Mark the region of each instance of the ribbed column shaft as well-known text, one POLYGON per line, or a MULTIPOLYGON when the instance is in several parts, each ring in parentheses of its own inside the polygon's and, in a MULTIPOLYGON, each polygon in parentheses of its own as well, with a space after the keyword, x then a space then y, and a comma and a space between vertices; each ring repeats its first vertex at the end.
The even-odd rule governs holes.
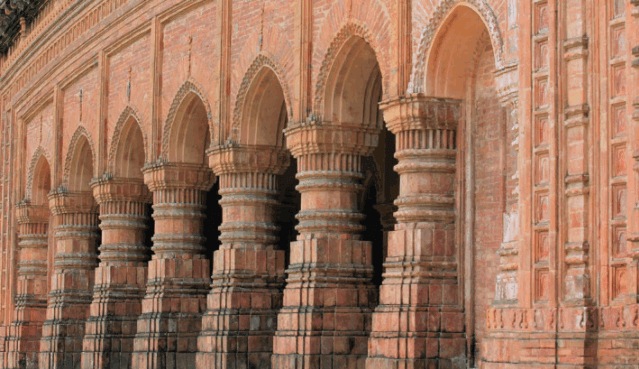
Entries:
POLYGON ((100 247, 100 263, 95 273, 96 278, 92 302, 83 345, 82 365, 85 369, 119 367, 130 367, 133 342, 137 329, 137 319, 141 311, 141 303, 146 287, 148 251, 150 247, 144 244, 148 220, 148 202, 150 202, 150 194, 141 180, 129 180, 114 179, 96 181, 92 183, 94 195, 100 207, 100 227, 102 231, 102 243, 100 247))
POLYGON ((209 262, 204 254, 203 223, 207 192, 214 183, 214 177, 209 169, 201 165, 177 164, 159 164, 143 168, 145 182, 153 194, 153 216, 155 223, 155 230, 152 249, 154 253, 148 264, 148 275, 146 293, 143 301, 134 342, 132 367, 141 368, 161 368, 194 367, 197 348, 197 338, 201 329, 201 320, 205 307, 205 299, 210 283, 210 269, 209 262))
POLYGON ((37 368, 40 341, 42 334, 42 325, 45 319, 47 302, 46 295, 48 291, 47 280, 47 260, 49 211, 47 206, 41 205, 32 205, 28 203, 21 203, 16 206, 19 229, 19 236, 18 247, 19 251, 17 287, 15 318, 10 328, 10 333, 8 363, 8 368, 37 368))
POLYGON ((279 368, 318 368, 323 365, 333 368, 340 362, 348 362, 356 368, 364 367, 367 351, 367 340, 370 329, 370 315, 377 300, 377 294, 371 282, 373 271, 370 242, 361 240, 363 214, 358 209, 358 195, 364 189, 360 182, 362 178, 361 157, 372 154, 380 130, 375 127, 352 126, 313 122, 309 124, 297 124, 286 130, 287 144, 298 161, 297 188, 301 195, 301 211, 297 214, 299 235, 297 241, 292 243, 283 307, 278 317, 278 330, 274 342, 273 366, 279 368))
POLYGON ((277 176, 285 170, 289 163, 289 154, 285 150, 267 147, 233 147, 217 147, 210 154, 210 164, 220 177, 220 202, 223 212, 223 222, 220 227, 222 244, 214 256, 212 287, 207 300, 208 309, 203 318, 203 328, 198 343, 198 366, 230 369, 269 368, 278 310, 281 306, 285 263, 284 251, 275 249, 279 227, 276 222, 277 193, 277 176))
POLYGON ((88 317, 95 277, 94 270, 97 265, 96 244, 98 240, 98 210, 91 193, 73 193, 55 192, 49 195, 51 211, 56 218, 56 227, 54 233, 55 242, 54 271, 41 344, 39 364, 41 368, 80 368, 83 338, 85 331, 85 322, 88 317))
POLYGON ((394 215, 397 220, 394 231, 389 233, 388 248, 383 282, 380 288, 380 303, 374 312, 367 365, 378 368, 394 368, 412 363, 428 366, 451 357, 465 354, 464 316, 458 281, 458 252, 455 241, 455 211, 456 133, 459 116, 459 102, 451 100, 428 98, 421 95, 410 95, 380 104, 389 128, 396 136, 396 156, 398 163, 394 168, 400 177, 400 193, 395 203, 398 208, 394 215), (441 338, 441 332, 447 332, 446 338, 441 338), (440 361, 428 359, 440 357, 440 361))

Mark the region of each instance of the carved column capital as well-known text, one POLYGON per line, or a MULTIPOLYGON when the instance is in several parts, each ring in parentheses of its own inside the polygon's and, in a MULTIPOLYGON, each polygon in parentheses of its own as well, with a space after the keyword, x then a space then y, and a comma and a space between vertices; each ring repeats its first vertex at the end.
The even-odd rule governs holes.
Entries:
POLYGON ((93 180, 90 184, 96 202, 101 205, 110 202, 120 201, 125 202, 139 202, 148 203, 152 201, 150 192, 141 179, 108 178, 110 179, 99 179, 93 180))
POLYGON ((49 201, 49 207, 53 215, 78 214, 97 214, 98 210, 98 206, 94 200, 91 192, 75 192, 71 193, 59 190, 54 190, 48 195, 49 201))
POLYGON ((403 131, 416 130, 438 129, 449 130, 456 130, 461 116, 461 100, 428 97, 420 93, 399 96, 385 101, 380 102, 380 108, 383 112, 385 121, 389 130, 396 135, 403 131))
POLYGON ((153 193, 165 189, 185 189, 207 191, 211 188, 215 181, 215 177, 211 170, 206 166, 201 164, 173 163, 159 162, 146 165, 142 170, 144 174, 144 182, 153 193))
POLYGON ((209 165, 217 175, 240 173, 259 173, 282 174, 290 164, 290 154, 286 149, 267 146, 256 146, 258 145, 245 146, 233 145, 225 146, 220 145, 208 150, 209 160, 209 165))
POLYGON ((305 155, 334 153, 367 156, 373 152, 378 143, 379 129, 375 127, 365 127, 361 125, 344 124, 315 121, 301 123, 295 124, 284 130, 287 140, 287 145, 291 151, 292 155, 297 158, 305 155))
POLYGON ((21 202, 16 205, 16 219, 19 225, 34 223, 49 223, 50 212, 47 205, 34 205, 28 202, 21 202))

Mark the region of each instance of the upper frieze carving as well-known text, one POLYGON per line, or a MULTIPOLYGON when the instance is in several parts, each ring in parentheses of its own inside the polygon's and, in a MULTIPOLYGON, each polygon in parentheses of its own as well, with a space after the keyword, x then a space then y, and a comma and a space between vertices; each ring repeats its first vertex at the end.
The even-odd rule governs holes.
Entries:
POLYGON ((6 54, 9 49, 16 39, 33 21, 38 15, 43 7, 49 0, 0 0, 0 54, 6 54))

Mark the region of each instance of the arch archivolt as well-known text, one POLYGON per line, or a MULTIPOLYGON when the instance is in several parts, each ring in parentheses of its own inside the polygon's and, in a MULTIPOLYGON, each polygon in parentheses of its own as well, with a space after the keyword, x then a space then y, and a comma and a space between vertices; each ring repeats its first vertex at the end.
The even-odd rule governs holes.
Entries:
POLYGON ((42 146, 38 146, 34 152, 32 156, 27 174, 27 180, 25 194, 25 199, 31 199, 34 179, 36 175, 36 168, 38 163, 43 156, 49 166, 51 162, 51 159, 49 155, 46 151, 42 146))
POLYGON ((233 113, 233 120, 229 139, 235 142, 239 142, 239 133, 241 129, 244 109, 246 104, 251 102, 246 101, 247 95, 253 82, 258 75, 262 72, 264 68, 268 68, 272 70, 276 76, 283 93, 289 122, 291 122, 293 111, 288 87, 283 78, 283 72, 272 56, 261 53, 256 57, 251 65, 248 69, 243 78, 238 92, 235 107, 233 113))
POLYGON ((90 134, 83 126, 79 126, 74 133, 71 139, 64 164, 62 186, 67 186, 68 184, 72 166, 75 164, 73 161, 77 147, 83 137, 87 140, 91 153, 91 163, 93 168, 97 168, 95 161, 95 152, 96 152, 93 141, 90 134))
POLYGON ((108 155, 107 166, 107 171, 111 174, 115 173, 116 161, 116 156, 119 144, 121 139, 122 131, 130 120, 133 119, 142 133, 143 141, 143 146, 145 154, 145 158, 147 157, 148 149, 148 140, 147 135, 142 128, 140 117, 138 110, 129 105, 122 112, 115 126, 108 155))
POLYGON ((497 17, 486 0, 441 0, 433 14, 428 24, 422 32, 412 68, 411 79, 409 84, 407 93, 417 93, 424 92, 425 82, 425 76, 428 59, 431 53, 436 51, 433 47, 434 40, 454 9, 459 6, 467 6, 476 12, 485 24, 489 35, 495 58, 495 65, 497 70, 501 69, 504 65, 504 61, 503 50, 504 44, 497 17))
POLYGON ((372 49, 375 53, 382 77, 383 94, 388 90, 388 78, 385 78, 389 69, 385 59, 380 57, 378 50, 380 49, 370 31, 365 25, 355 20, 349 20, 340 30, 334 38, 326 52, 322 63, 320 67, 315 87, 314 108, 315 118, 320 120, 325 119, 321 115, 324 110, 324 99, 329 76, 333 68, 334 63, 342 48, 351 37, 359 37, 369 44, 372 49))
POLYGON ((212 125, 212 112, 208 101, 202 91, 204 91, 197 82, 190 78, 180 87, 180 88, 174 98, 168 113, 164 127, 162 137, 162 143, 161 156, 164 160, 168 159, 171 140, 171 136, 177 115, 179 110, 187 96, 194 93, 201 100, 206 110, 210 136, 211 142, 215 142, 215 133, 216 131, 212 125))

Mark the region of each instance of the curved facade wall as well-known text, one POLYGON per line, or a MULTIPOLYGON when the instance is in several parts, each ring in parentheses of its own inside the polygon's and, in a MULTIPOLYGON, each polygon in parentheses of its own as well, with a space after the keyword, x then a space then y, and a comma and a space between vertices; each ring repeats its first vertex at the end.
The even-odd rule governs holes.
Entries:
POLYGON ((342 0, 205 0, 51 0, 0 61, 0 367, 5 368, 344 368, 556 368, 630 368, 639 365, 635 350, 639 337, 639 174, 639 2, 632 0, 503 1, 481 0, 342 0))

